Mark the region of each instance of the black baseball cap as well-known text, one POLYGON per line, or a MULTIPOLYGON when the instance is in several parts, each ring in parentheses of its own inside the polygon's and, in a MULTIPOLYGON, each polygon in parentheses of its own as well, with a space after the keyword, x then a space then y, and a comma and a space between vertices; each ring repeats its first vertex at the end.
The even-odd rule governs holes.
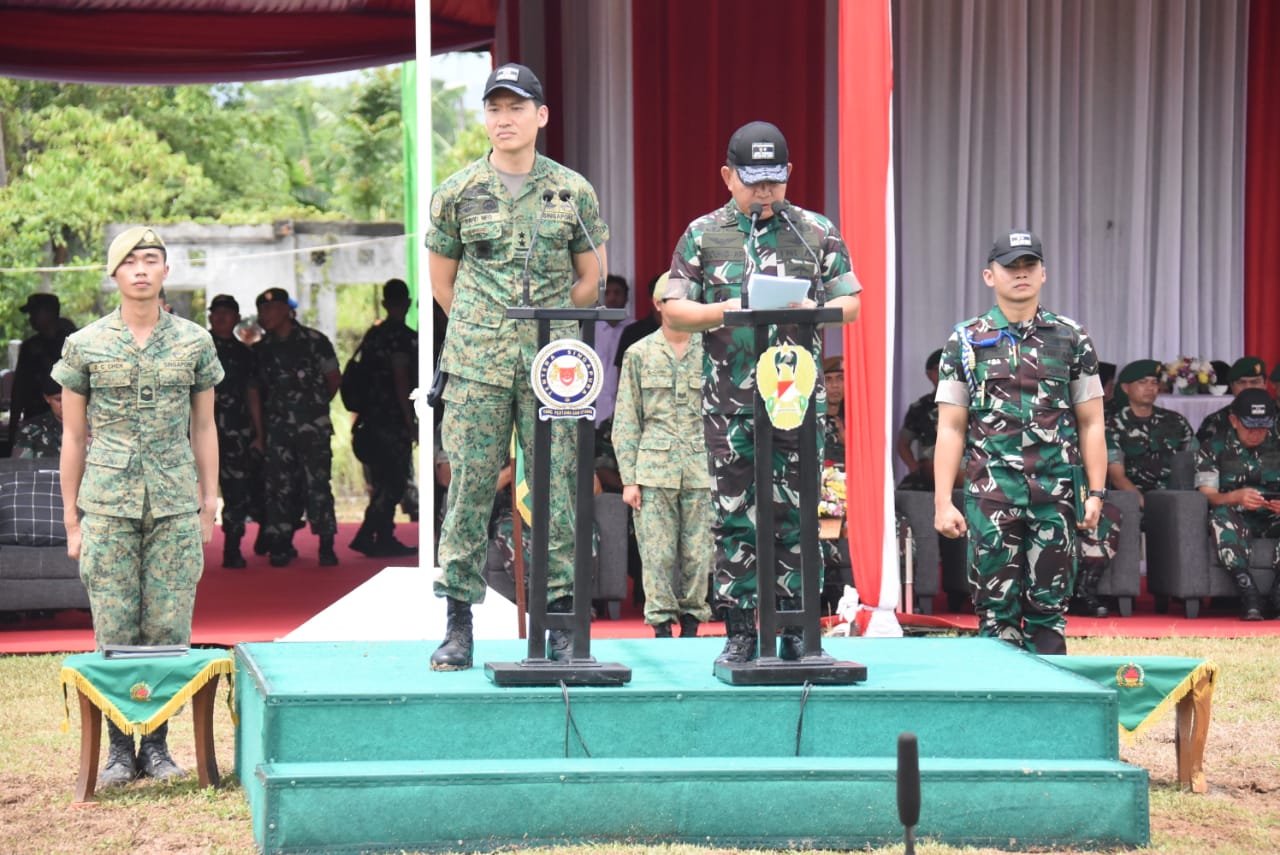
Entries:
POLYGON ((1271 428, 1274 424, 1277 412, 1276 404, 1264 389, 1256 388, 1248 388, 1235 397, 1231 404, 1231 413, 1235 415, 1245 427, 1250 429, 1271 428))
POLYGON ((526 66, 515 63, 506 63, 495 69, 486 80, 482 100, 487 100, 492 93, 500 89, 506 89, 523 98, 530 99, 540 104, 546 103, 542 86, 536 75, 526 66))
POLYGON ((255 305, 260 306, 266 303, 285 303, 291 308, 297 308, 297 303, 290 296, 284 288, 277 287, 267 289, 257 296, 255 305))
POLYGON ((788 179, 789 153, 785 137, 774 124, 756 120, 741 127, 730 138, 727 154, 727 163, 735 168, 742 183, 750 185, 766 181, 785 183, 788 179))
POLYGON ((1007 266, 1019 258, 1030 256, 1040 261, 1044 261, 1041 242, 1038 236, 1028 230, 1015 230, 1000 235, 996 239, 989 253, 988 262, 996 262, 1003 266, 1007 266))
POLYGON ((60 300, 56 295, 49 293, 37 292, 29 295, 25 303, 18 310, 23 313, 30 313, 37 310, 46 309, 54 311, 55 313, 60 311, 60 300))
POLYGON ((233 296, 225 294, 214 296, 209 305, 209 312, 221 308, 228 308, 233 310, 238 313, 239 311, 239 305, 237 300, 233 296))

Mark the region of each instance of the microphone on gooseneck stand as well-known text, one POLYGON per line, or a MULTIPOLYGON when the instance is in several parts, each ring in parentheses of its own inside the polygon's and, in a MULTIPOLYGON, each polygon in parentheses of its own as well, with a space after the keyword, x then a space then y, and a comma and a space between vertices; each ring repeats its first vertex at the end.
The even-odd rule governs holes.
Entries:
POLYGON ((542 194, 543 204, 530 239, 524 262, 522 283, 523 297, 523 306, 531 306, 530 283, 530 264, 532 255, 541 225, 544 219, 550 203, 554 197, 554 192, 547 188, 542 194))
POLYGON ((796 226, 789 214, 790 204, 784 201, 776 201, 771 204, 771 208, 775 216, 780 216, 787 225, 798 238, 810 257, 815 266, 813 279, 815 295, 815 301, 820 308, 825 302, 825 289, 821 280, 822 267, 820 259, 816 252, 805 239, 802 233, 796 226))
POLYGON ((605 267, 597 247, 588 230, 576 206, 571 203, 573 194, 566 188, 560 188, 558 194, 561 201, 568 203, 574 214, 579 226, 582 230, 597 261, 598 273, 598 297, 597 304, 603 307, 605 294, 605 267))
POLYGON ((744 245, 745 261, 740 298, 741 308, 749 309, 749 290, 748 283, 751 273, 755 270, 754 254, 748 250, 748 246, 754 246, 755 240, 755 234, 758 222, 763 212, 763 206, 759 203, 752 203, 749 207, 748 211, 750 218, 750 230, 747 241, 744 245))

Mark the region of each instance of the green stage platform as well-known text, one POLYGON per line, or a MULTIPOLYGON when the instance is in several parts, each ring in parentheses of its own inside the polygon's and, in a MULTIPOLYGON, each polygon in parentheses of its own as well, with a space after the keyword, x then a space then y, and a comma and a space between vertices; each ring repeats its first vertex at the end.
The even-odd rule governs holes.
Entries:
POLYGON ((237 769, 253 811, 255 839, 265 852, 348 851, 457 851, 584 841, 695 842, 714 846, 853 849, 899 841, 895 780, 897 735, 906 730, 918 734, 923 802, 917 835, 959 845, 1108 847, 1149 842, 1147 772, 1118 761, 1118 708, 1115 692, 999 642, 982 639, 825 639, 829 653, 867 665, 868 680, 853 686, 732 687, 713 678, 711 664, 724 641, 710 638, 592 641, 593 656, 632 668, 630 684, 613 687, 496 687, 485 677, 482 662, 521 660, 528 647, 521 641, 478 642, 475 669, 456 673, 433 673, 426 667, 434 642, 248 643, 237 647, 237 769))

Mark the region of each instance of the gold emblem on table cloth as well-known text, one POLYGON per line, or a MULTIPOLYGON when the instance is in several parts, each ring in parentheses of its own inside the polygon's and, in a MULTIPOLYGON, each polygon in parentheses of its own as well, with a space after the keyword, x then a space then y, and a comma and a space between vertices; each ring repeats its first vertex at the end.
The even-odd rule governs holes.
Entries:
POLYGON ((1116 685, 1120 688, 1142 688, 1145 684, 1145 672, 1141 665, 1135 662, 1127 662, 1116 671, 1116 685))
POLYGON ((150 702, 153 698, 153 694, 151 686, 145 682, 139 682, 134 684, 130 687, 129 694, 131 699, 138 702, 150 702))
POLYGON ((757 360, 757 384, 759 393, 764 400, 769 418, 774 426, 784 430, 798 428, 802 423, 811 400, 817 377, 816 364, 811 354, 806 349, 793 345, 779 345, 767 349, 757 360))

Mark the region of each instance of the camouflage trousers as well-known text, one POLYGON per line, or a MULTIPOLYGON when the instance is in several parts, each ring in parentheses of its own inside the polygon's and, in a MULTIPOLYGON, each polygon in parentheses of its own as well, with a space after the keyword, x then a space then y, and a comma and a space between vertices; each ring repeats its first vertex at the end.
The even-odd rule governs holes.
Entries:
POLYGON ((968 578, 981 636, 999 638, 1019 646, 1027 646, 1038 629, 1047 629, 1063 635, 1066 625, 1065 612, 1072 589, 1075 570, 1075 511, 1070 501, 1018 507, 965 494, 964 510, 968 531, 968 578))
MULTIPOLYGON (((445 390, 445 412, 441 427, 441 443, 450 465, 451 477, 438 550, 440 573, 433 585, 436 595, 475 604, 481 601, 486 590, 482 572, 486 559, 488 527, 500 470, 508 463, 512 426, 516 427, 523 454, 526 476, 532 485, 534 466, 534 429, 538 404, 526 378, 513 369, 512 386, 501 387, 451 376, 445 390)), ((551 421, 550 497, 532 497, 533 514, 548 513, 548 601, 572 594, 575 517, 574 497, 576 423, 566 420, 551 421)))
MULTIPOLYGON (((715 550, 715 598, 718 605, 753 609, 757 601, 757 543, 756 530, 757 496, 755 480, 754 417, 749 415, 706 414, 703 418, 714 516, 712 531, 715 550)), ((777 599, 801 596, 800 451, 800 429, 773 431, 772 501, 776 590, 777 599)), ((823 445, 823 418, 818 419, 817 456, 813 464, 820 480, 823 445)), ((820 563, 814 570, 819 575, 824 571, 820 563)), ((817 539, 817 530, 807 534, 817 539)))
POLYGON ((404 498, 413 468, 413 437, 402 423, 381 423, 370 421, 366 429, 372 432, 374 451, 364 468, 366 480, 370 489, 370 499, 365 511, 362 529, 381 538, 393 537, 395 508, 404 498))
POLYGON ((90 513, 83 515, 80 575, 88 592, 97 648, 107 644, 152 645, 189 643, 196 587, 203 570, 204 552, 199 518, 196 512, 154 518, 146 504, 141 520, 90 513))
POLYGON ((290 430, 267 428, 265 471, 265 534, 275 542, 287 542, 292 537, 299 510, 304 508, 313 533, 323 536, 336 535, 337 525, 331 483, 332 454, 330 433, 311 424, 292 426, 290 430))
MULTIPOLYGON (((1221 505, 1209 510, 1209 523, 1215 549, 1220 561, 1239 588, 1241 575, 1248 576, 1250 580, 1249 588, 1254 586, 1249 570, 1250 541, 1259 538, 1280 538, 1280 515, 1263 508, 1251 511, 1232 506, 1221 505)), ((1280 574, 1280 547, 1272 559, 1274 568, 1280 574)), ((1275 584, 1280 588, 1280 578, 1275 584)))
POLYGON ((1100 560, 1108 563, 1113 560, 1118 548, 1121 526, 1121 512, 1113 503, 1104 502, 1098 525, 1092 530, 1076 530, 1080 559, 1085 560, 1100 560))
POLYGON ((711 618, 707 595, 714 554, 711 531, 713 520, 712 506, 708 488, 688 489, 642 486, 641 508, 634 512, 637 544, 642 558, 645 622, 651 626, 679 620, 682 615, 690 615, 703 623, 711 618))
POLYGON ((222 518, 222 529, 227 535, 243 536, 248 518, 262 521, 262 483, 263 461, 261 455, 251 448, 251 437, 236 433, 219 435, 219 484, 223 499, 222 518))

